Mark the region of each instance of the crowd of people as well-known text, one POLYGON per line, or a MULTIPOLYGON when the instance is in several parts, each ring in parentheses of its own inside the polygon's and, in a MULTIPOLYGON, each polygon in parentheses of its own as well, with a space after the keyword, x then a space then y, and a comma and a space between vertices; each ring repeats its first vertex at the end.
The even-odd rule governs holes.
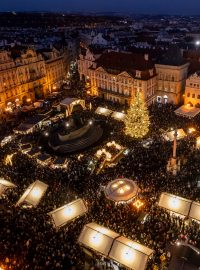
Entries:
MULTIPOLYGON (((163 254, 167 254, 168 246, 180 239, 200 248, 200 228, 198 223, 193 221, 188 223, 181 217, 173 215, 157 206, 157 202, 161 192, 167 192, 196 201, 200 201, 200 191, 197 187, 197 182, 200 172, 199 166, 200 158, 200 151, 195 149, 195 139, 193 134, 178 142, 178 156, 184 157, 185 163, 180 172, 175 176, 166 172, 167 163, 172 153, 172 143, 164 140, 161 130, 166 130, 172 127, 188 129, 191 125, 200 131, 200 122, 198 117, 193 120, 188 120, 175 116, 173 105, 166 105, 160 106, 154 105, 149 109, 150 113, 151 125, 148 137, 152 138, 152 143, 148 148, 144 148, 141 141, 132 140, 123 134, 123 123, 103 116, 96 116, 93 111, 83 112, 91 117, 102 119, 107 128, 106 135, 99 144, 83 152, 83 157, 78 159, 76 154, 68 157, 69 161, 67 169, 52 169, 47 166, 40 166, 35 159, 27 156, 19 151, 19 144, 22 137, 16 137, 15 140, 2 147, 0 153, 0 176, 16 184, 16 188, 8 191, 5 196, 0 197, 0 263, 8 269, 24 270, 29 269, 39 270, 72 269, 84 269, 84 265, 87 261, 93 269, 98 269, 101 259, 95 253, 92 259, 87 256, 77 241, 83 226, 90 222, 95 222, 111 229, 120 234, 151 248, 155 251, 153 258, 149 261, 147 269, 160 269, 168 262, 160 259, 163 254), (112 179, 124 177, 137 181, 141 191, 139 195, 140 199, 144 204, 140 209, 135 208, 133 204, 127 204, 117 205, 106 198, 103 191, 104 188, 112 179), (116 166, 107 168, 97 175, 88 170, 88 161, 92 159, 97 150, 108 142, 113 140, 130 150, 128 155, 124 156, 116 166), (88 206, 88 213, 63 227, 58 230, 54 228, 51 220, 47 213, 77 198, 83 198, 88 206), (49 185, 48 189, 44 197, 36 208, 30 208, 14 205, 27 187, 36 180, 40 180, 49 185), (13 156, 12 165, 5 165, 4 161, 6 156, 12 153, 17 153, 13 156), (143 215, 145 219, 140 220, 143 215)), ((111 269, 105 261, 104 269, 111 269)), ((32 134, 32 139, 36 140, 36 134, 32 134)))

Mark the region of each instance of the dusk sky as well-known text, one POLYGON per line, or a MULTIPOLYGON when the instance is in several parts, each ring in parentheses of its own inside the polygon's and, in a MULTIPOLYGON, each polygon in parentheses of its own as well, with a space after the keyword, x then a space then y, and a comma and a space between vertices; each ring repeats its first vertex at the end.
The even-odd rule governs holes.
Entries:
POLYGON ((73 11, 100 11, 98 12, 107 11, 117 11, 138 13, 169 14, 196 14, 200 15, 200 0, 142 0, 5 0, 1 0, 0 11, 73 11))

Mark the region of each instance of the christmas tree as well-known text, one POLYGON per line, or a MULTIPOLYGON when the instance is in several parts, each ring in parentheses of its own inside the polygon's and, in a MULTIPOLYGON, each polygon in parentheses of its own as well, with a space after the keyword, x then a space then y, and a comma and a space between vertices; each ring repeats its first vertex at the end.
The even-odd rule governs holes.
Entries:
POLYGON ((148 111, 146 106, 140 95, 140 93, 137 93, 136 97, 133 103, 131 104, 126 116, 124 123, 125 123, 125 134, 128 135, 133 138, 142 138, 148 133, 150 124, 148 111))

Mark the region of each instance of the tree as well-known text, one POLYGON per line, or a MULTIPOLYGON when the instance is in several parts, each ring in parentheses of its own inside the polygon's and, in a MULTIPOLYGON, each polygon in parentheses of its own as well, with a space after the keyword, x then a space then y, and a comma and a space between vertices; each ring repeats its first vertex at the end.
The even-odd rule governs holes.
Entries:
POLYGON ((137 93, 136 97, 133 103, 131 104, 124 121, 125 125, 125 134, 128 135, 133 138, 142 138, 148 133, 150 124, 148 111, 144 101, 142 99, 140 95, 140 93, 137 93))

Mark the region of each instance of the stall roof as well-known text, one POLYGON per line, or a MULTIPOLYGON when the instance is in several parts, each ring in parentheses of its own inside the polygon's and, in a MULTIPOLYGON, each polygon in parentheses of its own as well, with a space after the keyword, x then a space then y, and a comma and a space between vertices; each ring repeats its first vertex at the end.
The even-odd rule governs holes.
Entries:
POLYGON ((74 102, 75 101, 80 99, 74 98, 68 98, 70 97, 66 98, 60 102, 60 105, 65 106, 67 106, 74 102))
POLYGON ((48 185, 41 181, 37 180, 38 181, 33 182, 26 190, 23 194, 18 201, 16 205, 19 205, 23 203, 27 203, 35 207, 37 206, 44 195, 48 187, 48 185))
POLYGON ((50 159, 52 157, 50 155, 45 153, 42 153, 38 155, 37 158, 39 161, 44 162, 50 159))
POLYGON ((83 215, 87 212, 87 208, 85 203, 82 199, 78 199, 74 201, 59 208, 55 209, 55 210, 50 212, 49 214, 52 218, 53 221, 56 228, 63 226, 69 222, 83 215))
POLYGON ((198 108, 186 105, 182 105, 182 106, 175 110, 175 114, 179 116, 190 118, 194 118, 198 113, 199 115, 200 109, 198 108))
POLYGON ((161 194, 158 204, 161 207, 173 212, 184 216, 188 216, 190 209, 192 201, 175 195, 167 193, 166 194, 165 192, 161 194))
POLYGON ((153 250, 134 241, 128 239, 123 236, 121 236, 116 239, 115 240, 113 245, 109 254, 109 258, 110 258, 118 262, 124 266, 134 270, 145 270, 148 260, 149 256, 153 255, 153 250))
POLYGON ((78 239, 79 243, 105 256, 108 256, 110 250, 112 246, 113 242, 115 238, 119 237, 119 234, 118 234, 111 230, 101 226, 95 223, 90 223, 86 225, 85 225, 78 239))
POLYGON ((111 114, 113 111, 103 107, 98 107, 95 112, 95 113, 106 116, 112 115, 111 114))

